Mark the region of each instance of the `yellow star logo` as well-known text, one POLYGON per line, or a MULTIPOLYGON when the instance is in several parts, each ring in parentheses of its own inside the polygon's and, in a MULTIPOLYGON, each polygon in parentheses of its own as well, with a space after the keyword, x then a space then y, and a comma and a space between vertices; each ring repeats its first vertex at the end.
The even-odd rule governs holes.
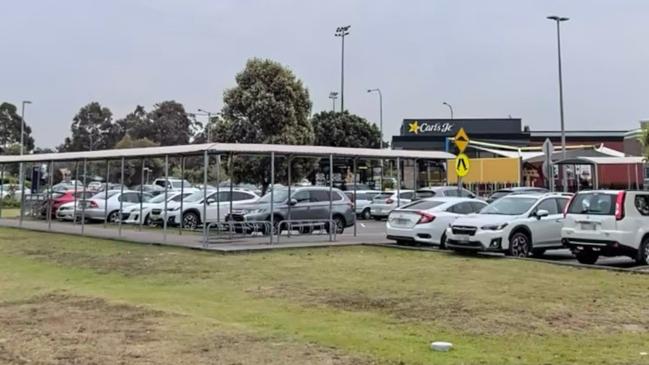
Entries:
POLYGON ((413 133, 418 134, 419 130, 419 128, 418 121, 413 121, 415 122, 409 123, 409 133, 413 133))

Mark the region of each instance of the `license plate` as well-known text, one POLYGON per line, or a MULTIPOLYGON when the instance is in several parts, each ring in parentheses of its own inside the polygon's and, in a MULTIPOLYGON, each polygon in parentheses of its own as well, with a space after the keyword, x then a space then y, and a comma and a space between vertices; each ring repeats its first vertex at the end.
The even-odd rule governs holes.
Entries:
POLYGON ((471 240, 470 239, 468 235, 458 235, 456 238, 457 241, 461 243, 467 243, 471 240))
POLYGON ((596 225, 593 223, 582 223, 581 225, 581 229, 585 231, 591 231, 596 230, 596 225))
POLYGON ((394 221, 395 225, 405 225, 409 224, 410 221, 407 219, 399 218, 394 219, 394 221))

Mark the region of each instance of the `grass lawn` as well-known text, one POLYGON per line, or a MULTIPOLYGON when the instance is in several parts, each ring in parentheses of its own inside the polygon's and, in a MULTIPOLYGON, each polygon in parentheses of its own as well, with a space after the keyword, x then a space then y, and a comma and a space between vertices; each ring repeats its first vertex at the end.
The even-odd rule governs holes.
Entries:
POLYGON ((2 211, 2 218, 12 218, 19 217, 20 213, 20 209, 18 208, 8 208, 10 209, 3 208, 2 211))
POLYGON ((365 247, 350 247, 227 255, 0 228, 0 363, 39 362, 49 364, 88 363, 169 364, 603 364, 649 364, 649 335, 649 276, 571 268, 531 262, 490 258, 463 257, 444 253, 407 251, 365 247), (429 342, 437 340, 453 341, 456 349, 447 353, 431 352, 429 342))

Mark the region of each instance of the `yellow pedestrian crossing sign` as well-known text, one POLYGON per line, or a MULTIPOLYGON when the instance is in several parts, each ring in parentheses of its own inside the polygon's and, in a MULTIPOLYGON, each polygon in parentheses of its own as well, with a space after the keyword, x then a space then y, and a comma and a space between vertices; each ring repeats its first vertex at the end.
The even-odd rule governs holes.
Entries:
POLYGON ((467 175, 469 171, 470 167, 470 161, 467 155, 463 153, 460 153, 456 158, 455 163, 455 167, 456 173, 458 177, 463 177, 467 175))
POLYGON ((457 147, 458 148, 460 153, 463 153, 469 143, 469 138, 464 129, 465 128, 460 128, 460 129, 456 134, 454 138, 454 143, 457 147))

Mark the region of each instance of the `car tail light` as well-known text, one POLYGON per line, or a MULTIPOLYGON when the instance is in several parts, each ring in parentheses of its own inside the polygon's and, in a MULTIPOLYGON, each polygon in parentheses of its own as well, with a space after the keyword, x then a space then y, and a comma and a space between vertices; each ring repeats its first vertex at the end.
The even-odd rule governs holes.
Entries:
POLYGON ((88 207, 91 208, 98 208, 98 204, 94 201, 89 201, 88 203, 88 207))
POLYGON ((432 222, 435 218, 435 216, 430 213, 423 211, 419 211, 417 212, 420 216, 420 218, 417 223, 418 224, 423 224, 432 222))
POLYGON ((620 220, 623 219, 625 214, 624 209, 625 191, 620 191, 622 192, 618 192, 615 205, 615 216, 616 220, 620 220))
POLYGON ((565 205, 563 213, 563 217, 566 218, 568 212, 570 207, 574 200, 576 195, 572 195, 567 204, 565 205))
POLYGON ((385 202, 386 204, 390 204, 394 203, 394 200, 390 198, 386 199, 385 202))

